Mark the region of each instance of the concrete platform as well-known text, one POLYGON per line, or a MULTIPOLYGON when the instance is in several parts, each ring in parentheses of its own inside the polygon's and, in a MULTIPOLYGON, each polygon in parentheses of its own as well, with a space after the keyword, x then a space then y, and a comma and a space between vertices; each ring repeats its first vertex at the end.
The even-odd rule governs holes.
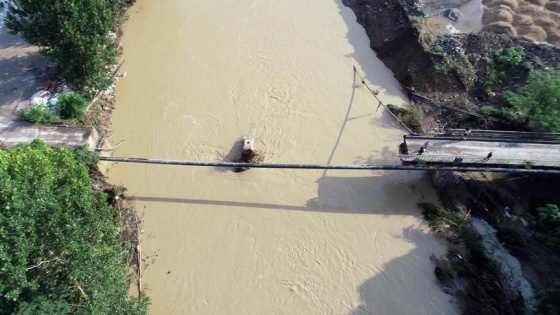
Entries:
POLYGON ((0 140, 9 148, 14 147, 21 143, 27 144, 38 138, 45 142, 49 146, 64 146, 73 147, 88 146, 93 149, 97 142, 98 136, 96 131, 90 127, 70 127, 32 124, 27 122, 14 120, 4 117, 0 117, 0 140))

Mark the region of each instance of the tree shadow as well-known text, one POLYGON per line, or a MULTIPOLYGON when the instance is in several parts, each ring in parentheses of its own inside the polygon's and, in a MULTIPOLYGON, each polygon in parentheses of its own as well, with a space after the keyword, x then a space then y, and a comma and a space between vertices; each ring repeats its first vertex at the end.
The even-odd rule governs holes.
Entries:
POLYGON ((5 134, 14 132, 19 129, 20 130, 25 130, 29 128, 37 127, 37 125, 15 117, 8 117, 0 116, 0 129, 2 130, 2 134, 5 135, 5 134))
POLYGON ((430 233, 416 226, 410 226, 403 229, 401 234, 392 236, 417 246, 405 255, 394 259, 384 265, 381 271, 360 285, 357 289, 359 296, 359 303, 348 315, 393 314, 457 314, 458 310, 453 302, 453 297, 444 293, 437 284, 433 266, 430 260, 431 253, 428 249, 440 247, 439 241, 430 233))
POLYGON ((381 150, 375 151, 376 155, 364 156, 359 156, 354 159, 353 163, 356 164, 381 165, 393 165, 397 164, 397 165, 401 163, 398 157, 399 144, 395 144, 392 148, 388 146, 384 146, 381 150))
POLYGON ((27 100, 39 89, 48 83, 50 76, 46 71, 47 61, 38 51, 37 47, 32 46, 26 43, 20 36, 8 34, 6 28, 0 28, 0 113, 4 116, 16 116, 13 112, 19 104, 27 100))

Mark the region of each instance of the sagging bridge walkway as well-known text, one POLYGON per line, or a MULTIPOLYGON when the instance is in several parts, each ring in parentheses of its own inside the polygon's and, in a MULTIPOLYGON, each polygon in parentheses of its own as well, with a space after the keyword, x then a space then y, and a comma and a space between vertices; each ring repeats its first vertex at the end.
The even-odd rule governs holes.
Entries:
POLYGON ((101 161, 152 164, 214 167, 237 168, 315 169, 370 170, 390 170, 413 171, 438 170, 443 171, 476 172, 529 173, 545 173, 560 174, 560 134, 547 133, 545 134, 474 130, 463 140, 464 129, 450 129, 445 134, 405 135, 404 140, 399 149, 399 157, 403 165, 370 165, 348 164, 337 165, 323 164, 279 164, 257 163, 217 162, 207 162, 120 157, 100 157, 101 161), (418 150, 426 141, 430 141, 428 147, 422 154, 418 155, 418 150), (486 159, 488 152, 492 152, 492 158, 486 159))

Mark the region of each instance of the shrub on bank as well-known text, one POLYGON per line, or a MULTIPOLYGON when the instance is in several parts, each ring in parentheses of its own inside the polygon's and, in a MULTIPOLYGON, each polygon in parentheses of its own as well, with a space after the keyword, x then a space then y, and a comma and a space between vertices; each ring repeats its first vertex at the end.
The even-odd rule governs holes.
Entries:
POLYGON ((34 105, 29 105, 31 106, 20 113, 20 117, 28 121, 35 123, 56 123, 61 121, 61 119, 78 119, 83 118, 83 111, 87 105, 86 101, 79 93, 65 93, 60 95, 55 106, 57 115, 50 109, 46 106, 42 104, 34 105))
POLYGON ((519 292, 515 292, 508 285, 499 263, 491 257, 487 253, 480 236, 469 222, 468 213, 452 211, 427 202, 421 202, 417 204, 423 209, 422 213, 430 228, 435 232, 443 234, 452 244, 445 257, 439 258, 432 255, 431 259, 435 266, 435 273, 439 284, 443 286, 445 292, 452 294, 456 296, 463 314, 524 314, 526 309, 523 298, 519 292))
POLYGON ((410 104, 405 108, 400 107, 392 104, 388 104, 387 108, 396 116, 408 127, 415 132, 423 133, 423 129, 422 124, 423 126, 424 113, 420 106, 415 106, 410 104))
POLYGON ((525 57, 524 47, 519 46, 500 49, 494 52, 493 54, 487 55, 484 58, 487 64, 486 79, 485 89, 488 94, 497 85, 511 78, 514 69, 521 65, 525 57))
POLYGON ((74 93, 65 93, 60 96, 57 104, 58 110, 60 117, 64 119, 68 119, 81 118, 83 115, 83 111, 87 105, 85 100, 80 94, 74 93))

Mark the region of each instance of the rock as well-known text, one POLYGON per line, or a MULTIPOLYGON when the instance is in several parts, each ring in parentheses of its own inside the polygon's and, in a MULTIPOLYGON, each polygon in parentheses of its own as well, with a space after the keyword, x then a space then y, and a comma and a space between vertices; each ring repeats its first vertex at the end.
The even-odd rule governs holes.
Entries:
POLYGON ((452 8, 454 9, 446 9, 444 12, 444 16, 453 21, 457 21, 459 18, 460 17, 464 16, 462 12, 458 9, 456 8, 452 8))

